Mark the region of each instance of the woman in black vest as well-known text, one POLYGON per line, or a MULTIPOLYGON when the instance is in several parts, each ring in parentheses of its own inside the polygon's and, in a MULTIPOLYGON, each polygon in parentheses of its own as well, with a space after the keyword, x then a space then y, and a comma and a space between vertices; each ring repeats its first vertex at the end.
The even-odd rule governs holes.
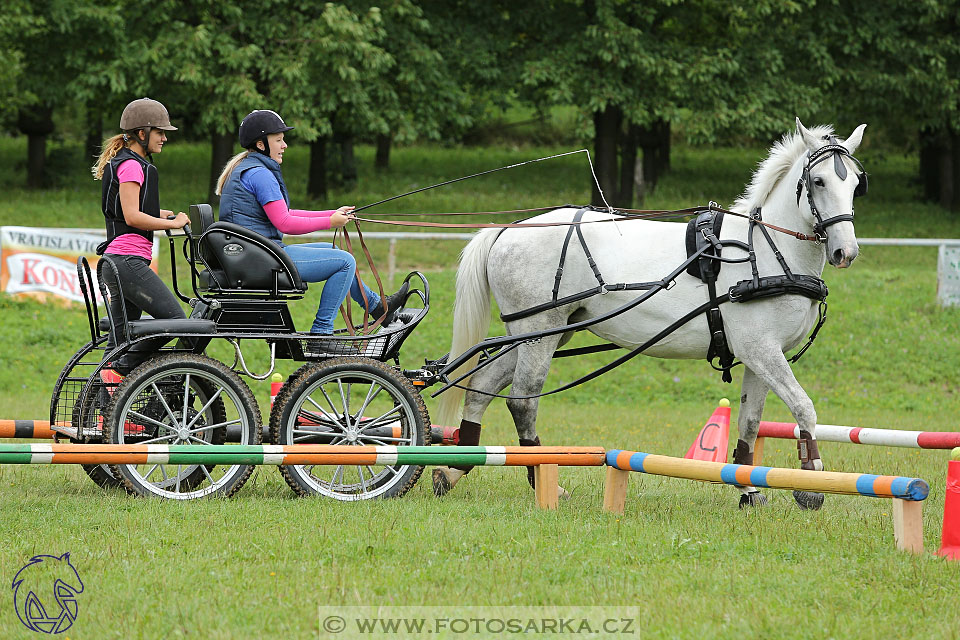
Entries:
MULTIPOLYGON (((99 255, 108 255, 116 267, 122 288, 128 320, 137 320, 144 311, 158 319, 186 318, 175 296, 149 266, 152 257, 153 231, 181 228, 190 222, 183 211, 174 216, 172 211, 161 209, 159 205, 158 174, 156 167, 149 161, 154 153, 160 153, 167 139, 166 132, 176 130, 170 123, 168 112, 160 102, 145 97, 129 103, 122 112, 119 126, 123 132, 105 140, 98 160, 92 169, 95 179, 102 180, 102 211, 105 217, 107 240, 96 249, 99 255)), ((130 353, 115 368, 128 370, 143 360, 145 356, 130 353)), ((111 307, 113 318, 120 318, 123 312, 117 300, 111 307)), ((151 345, 144 343, 138 351, 152 351, 151 345)), ((111 347, 117 343, 112 333, 107 344, 111 347)))

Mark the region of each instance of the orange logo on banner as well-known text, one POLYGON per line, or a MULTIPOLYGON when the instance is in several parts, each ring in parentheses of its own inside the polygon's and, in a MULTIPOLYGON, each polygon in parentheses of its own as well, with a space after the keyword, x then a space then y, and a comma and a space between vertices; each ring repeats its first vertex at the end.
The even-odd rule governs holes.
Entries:
POLYGON ((700 432, 697 438, 687 451, 685 458, 690 459, 717 462, 727 462, 731 410, 728 401, 724 399, 700 432))

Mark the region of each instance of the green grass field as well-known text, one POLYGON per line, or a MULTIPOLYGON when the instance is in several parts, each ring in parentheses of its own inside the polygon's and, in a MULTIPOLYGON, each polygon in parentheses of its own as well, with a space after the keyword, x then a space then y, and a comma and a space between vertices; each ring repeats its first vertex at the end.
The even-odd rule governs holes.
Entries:
MULTIPOLYGON (((960 565, 936 558, 943 510, 947 453, 822 443, 824 462, 832 470, 920 476, 932 485, 924 510, 925 555, 915 557, 894 551, 890 501, 830 495, 822 512, 800 512, 787 492, 766 491, 771 503, 766 509, 740 513, 734 488, 634 475, 623 517, 601 513, 603 473, 597 469, 561 470, 561 483, 574 494, 557 512, 538 512, 521 469, 479 468, 442 501, 433 497, 426 477, 403 499, 355 504, 295 498, 275 469, 262 467, 234 499, 171 504, 100 490, 73 466, 0 467, 0 520, 9 539, 0 553, 0 579, 9 581, 32 555, 69 553, 85 584, 71 638, 318 637, 318 607, 420 605, 450 619, 465 605, 593 606, 638 617, 637 636, 648 638, 959 638, 960 565)), ((960 311, 936 305, 936 249, 865 247, 852 270, 825 272, 830 291, 830 318, 812 350, 794 367, 825 423, 921 430, 957 430, 960 411, 960 311)), ((539 432, 545 444, 592 445, 682 456, 721 397, 737 398, 740 373, 726 386, 704 362, 675 362, 640 358, 584 386, 541 401, 539 432)), ((68 356, 88 338, 82 307, 45 305, 2 296, 0 308, 0 418, 47 418, 50 389, 68 356)), ((358 149, 362 175, 357 190, 332 194, 330 203, 312 202, 303 194, 308 150, 294 146, 286 155, 285 171, 295 207, 362 204, 435 182, 568 149, 423 147, 395 149, 389 172, 373 173, 370 148, 358 149)), ((398 201, 373 212, 486 211, 588 201, 582 155, 491 175, 398 201)), ((916 200, 915 159, 867 149, 858 154, 871 174, 871 195, 857 203, 857 230, 860 237, 960 237, 960 218, 916 200)), ((99 185, 83 173, 83 161, 72 147, 61 150, 69 162, 56 190, 38 193, 21 190, 23 141, 0 139, 0 225, 99 227, 99 185)), ((741 190, 764 149, 678 148, 674 150, 673 169, 646 206, 671 209, 714 200, 728 205, 741 190)), ((447 352, 458 241, 400 241, 397 270, 420 269, 432 282, 432 312, 404 346, 402 364, 409 368, 447 352)), ((178 210, 204 198, 209 160, 207 147, 173 143, 159 157, 162 206, 178 210)), ((515 444, 516 435, 504 404, 496 401, 485 418, 484 444, 515 444)), ((557 361, 547 384, 550 388, 596 368, 610 358, 602 355, 557 361)), ((12 590, 0 600, 0 638, 33 637, 14 614, 12 590)), ((791 442, 768 441, 765 463, 795 467, 797 454, 791 442)), ((310 321, 315 310, 316 292, 293 306, 298 326, 310 321)), ((769 398, 765 419, 790 420, 782 402, 769 398)), ((250 381, 265 414, 269 403, 268 384, 250 381)), ((375 258, 383 266, 387 245, 374 243, 375 258)), ((293 372, 293 363, 280 363, 281 374, 293 372)), ((165 246, 160 273, 169 272, 165 246)), ((253 363, 266 367, 263 353, 253 363)))

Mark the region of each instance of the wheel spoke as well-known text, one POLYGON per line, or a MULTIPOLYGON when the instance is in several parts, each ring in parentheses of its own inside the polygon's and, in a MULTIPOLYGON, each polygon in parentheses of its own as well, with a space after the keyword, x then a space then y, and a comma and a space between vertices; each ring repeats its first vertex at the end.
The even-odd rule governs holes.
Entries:
POLYGON ((241 418, 229 421, 211 425, 207 425, 191 430, 191 433, 199 433, 240 423, 242 422, 241 418))
POLYGON ((385 446, 389 443, 406 443, 413 444, 412 438, 399 438, 383 436, 384 437, 376 436, 362 436, 361 439, 365 442, 380 444, 385 446))
MULTIPOLYGON (((367 493, 366 483, 364 479, 363 470, 364 467, 360 466, 356 467, 360 479, 361 489, 363 493, 367 493)), ((371 476, 371 480, 373 479, 371 476)))
POLYGON ((167 441, 177 438, 177 434, 172 434, 165 436, 159 437, 144 441, 138 442, 139 445, 148 444, 167 441))
POLYGON ((206 468, 206 465, 201 464, 199 466, 202 471, 212 485, 216 485, 216 482, 212 477, 206 468))
POLYGON ((351 424, 349 408, 349 384, 347 393, 345 396, 342 381, 339 377, 337 381, 340 396, 343 403, 343 410, 344 419, 348 428, 350 428, 351 424))
POLYGON ((176 493, 180 494, 181 490, 181 482, 182 476, 181 471, 182 469, 182 465, 177 465, 176 488, 176 493))
POLYGON ((215 402, 222 392, 224 388, 220 387, 205 404, 191 420, 186 426, 185 428, 190 429, 210 406, 215 402))
POLYGON ((159 462, 158 464, 154 464, 154 466, 143 476, 144 480, 149 480, 150 475, 160 466, 159 462))
POLYGON ((402 409, 401 405, 396 405, 385 413, 371 420, 371 421, 364 425, 362 430, 368 429, 374 426, 378 426, 382 420, 389 416, 396 413, 402 409))
POLYGON ((168 417, 171 419, 173 424, 177 426, 177 421, 174 414, 163 395, 160 391, 155 382, 151 382, 151 386, 154 392, 159 399, 162 405, 167 413, 168 417))
MULTIPOLYGON (((332 401, 324 388, 321 386, 319 389, 322 394, 327 401, 330 407, 334 414, 334 416, 338 414, 337 410, 334 406, 332 401)), ((319 404, 318 407, 319 409, 319 404)))
POLYGON ((145 421, 154 425, 165 429, 169 431, 174 431, 174 428, 162 422, 156 420, 148 416, 144 415, 132 410, 127 412, 127 416, 131 416, 135 417, 139 421, 145 421))
POLYGON ((380 385, 372 382, 369 389, 366 397, 360 409, 355 416, 355 420, 359 420, 365 410, 372 400, 376 398, 382 388, 380 385))
POLYGON ((301 407, 297 413, 297 424, 304 425, 322 425, 328 423, 329 419, 325 413, 321 414, 307 410, 301 407))
POLYGON ((182 408, 182 421, 185 422, 188 414, 188 409, 191 405, 190 398, 190 373, 185 374, 182 408))

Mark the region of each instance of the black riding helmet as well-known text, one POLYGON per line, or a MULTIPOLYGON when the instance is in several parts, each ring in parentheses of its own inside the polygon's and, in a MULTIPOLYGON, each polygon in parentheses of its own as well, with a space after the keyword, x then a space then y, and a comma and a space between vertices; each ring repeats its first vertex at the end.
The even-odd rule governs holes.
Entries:
POLYGON ((269 157, 270 152, 267 134, 286 132, 295 128, 286 125, 280 116, 272 110, 255 110, 246 116, 241 123, 239 130, 239 143, 243 148, 257 151, 269 157), (256 147, 257 140, 263 140, 265 149, 262 151, 256 147))

